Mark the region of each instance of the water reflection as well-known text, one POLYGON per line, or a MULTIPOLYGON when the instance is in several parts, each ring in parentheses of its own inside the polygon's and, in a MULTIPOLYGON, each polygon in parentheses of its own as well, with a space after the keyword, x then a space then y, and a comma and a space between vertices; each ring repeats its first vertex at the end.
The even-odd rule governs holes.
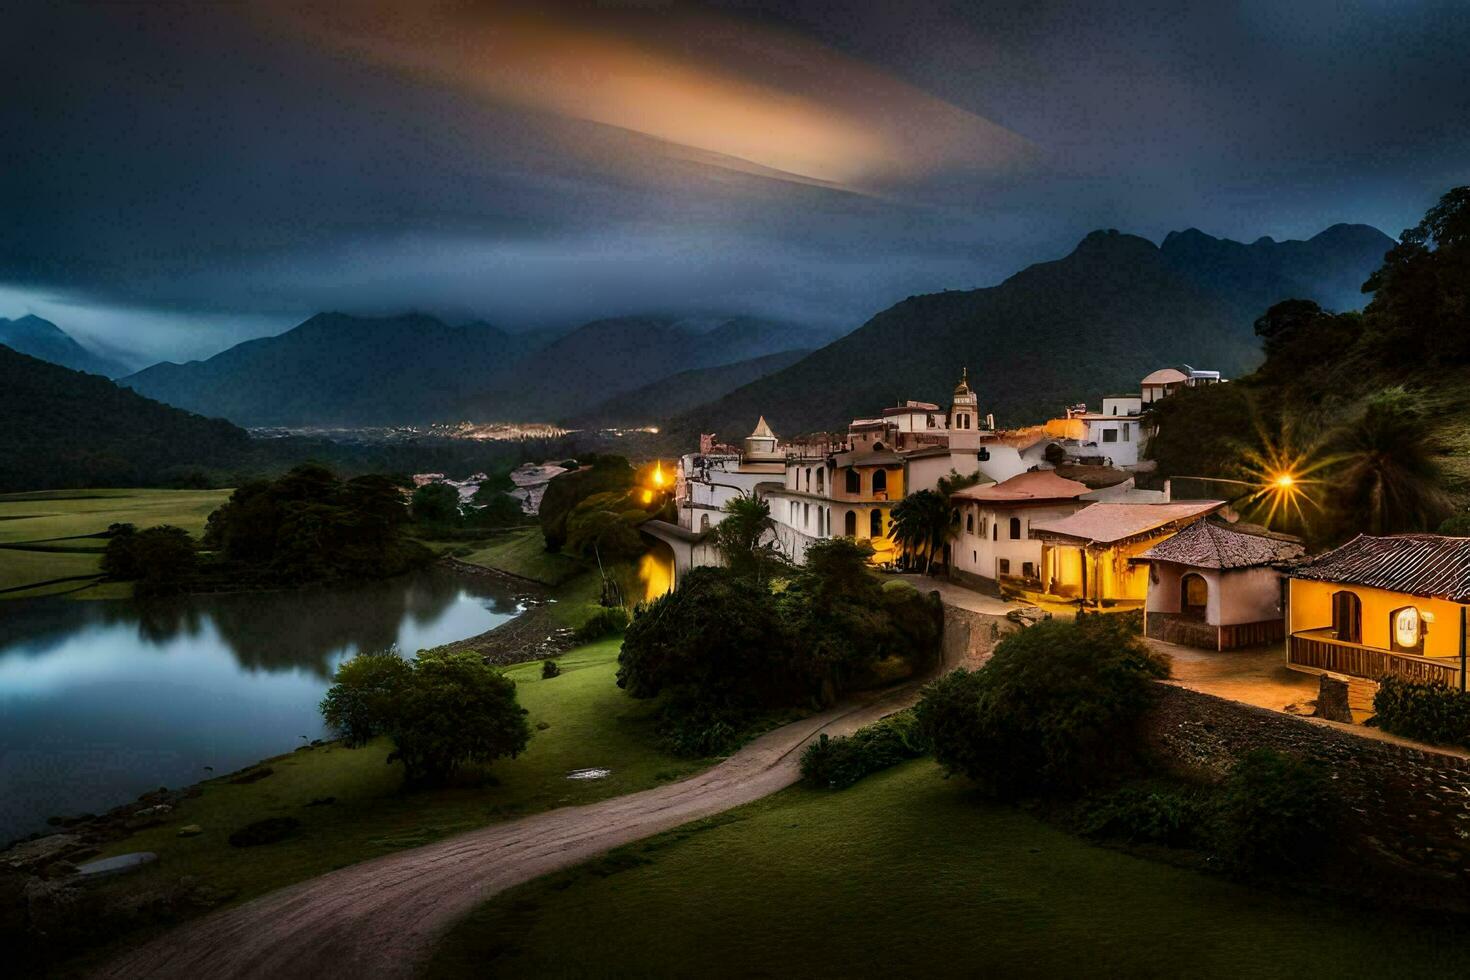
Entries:
POLYGON ((516 591, 502 584, 433 569, 407 577, 348 588, 302 592, 192 597, 161 603, 48 600, 0 603, 0 840, 39 828, 47 815, 101 810, 159 785, 183 785, 201 778, 207 765, 221 772, 292 748, 323 733, 316 707, 338 662, 359 650, 396 646, 407 653, 481 633, 513 617, 520 607, 516 591))

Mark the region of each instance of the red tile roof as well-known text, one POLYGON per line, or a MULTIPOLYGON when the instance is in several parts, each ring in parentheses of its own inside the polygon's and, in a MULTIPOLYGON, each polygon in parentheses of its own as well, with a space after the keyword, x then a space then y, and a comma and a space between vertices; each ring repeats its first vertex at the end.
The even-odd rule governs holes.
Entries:
POLYGON ((1190 501, 1184 502, 1156 504, 1144 503, 1095 503, 1065 518, 1032 524, 1032 530, 1044 536, 1064 537, 1095 544, 1111 544, 1164 528, 1171 524, 1202 516, 1223 506, 1223 501, 1190 501))
POLYGON ((1263 529, 1246 529, 1221 523, 1218 519, 1207 517, 1185 527, 1176 534, 1150 548, 1135 559, 1164 561, 1196 567, 1221 570, 1261 566, 1298 557, 1305 551, 1300 539, 1268 532, 1263 529))
POLYGON ((953 498, 986 503, 1026 503, 1074 499, 1091 491, 1089 487, 1082 483, 1066 479, 1049 470, 1038 470, 1023 473, 999 483, 973 487, 958 491, 953 494, 953 498))

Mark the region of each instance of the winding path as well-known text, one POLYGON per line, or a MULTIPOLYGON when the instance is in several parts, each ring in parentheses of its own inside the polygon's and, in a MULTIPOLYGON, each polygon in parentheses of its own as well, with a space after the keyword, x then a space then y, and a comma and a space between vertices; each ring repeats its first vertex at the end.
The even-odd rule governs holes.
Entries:
POLYGON ((355 979, 414 977, 426 960, 436 939, 452 924, 492 896, 515 885, 582 862, 608 850, 761 798, 797 781, 799 750, 819 733, 846 734, 917 699, 918 682, 857 704, 848 704, 769 732, 710 770, 680 782, 583 806, 563 808, 473 831, 426 846, 343 868, 208 916, 173 931, 111 962, 98 976, 114 978, 308 978, 349 977, 355 979))

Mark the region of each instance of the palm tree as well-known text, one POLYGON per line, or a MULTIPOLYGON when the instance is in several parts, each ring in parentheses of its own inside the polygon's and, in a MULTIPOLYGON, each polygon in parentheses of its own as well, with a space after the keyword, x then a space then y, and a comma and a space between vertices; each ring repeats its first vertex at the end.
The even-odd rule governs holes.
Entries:
POLYGON ((755 497, 742 495, 727 502, 724 508, 726 515, 715 528, 715 543, 728 567, 742 574, 750 574, 759 582, 764 570, 779 558, 775 539, 769 534, 775 527, 768 503, 755 497))
POLYGON ((1331 445, 1340 454, 1341 464, 1335 480, 1334 507, 1345 531, 1358 530, 1377 535, 1433 529, 1452 510, 1443 487, 1444 474, 1437 458, 1441 450, 1417 397, 1402 387, 1390 387, 1370 397, 1359 415, 1338 430, 1331 445))
POLYGON ((893 508, 891 515, 892 524, 890 533, 909 554, 925 556, 925 575, 930 572, 936 556, 951 533, 953 520, 950 506, 946 498, 935 490, 923 490, 905 497, 893 508))

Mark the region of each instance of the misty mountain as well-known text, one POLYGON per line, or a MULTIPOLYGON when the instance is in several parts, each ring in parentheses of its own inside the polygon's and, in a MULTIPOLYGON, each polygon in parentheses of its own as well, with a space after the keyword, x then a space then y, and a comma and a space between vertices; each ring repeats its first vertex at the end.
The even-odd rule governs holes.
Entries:
POLYGON ((0 318, 0 343, 15 351, 77 371, 114 377, 128 373, 128 369, 121 363, 88 350, 52 322, 33 315, 28 315, 15 319, 0 318))
POLYGON ((1209 236, 1196 229, 1168 233, 1160 248, 1166 260, 1180 270, 1254 316, 1283 298, 1311 299, 1327 309, 1339 312, 1362 308, 1369 298, 1361 292, 1362 283, 1396 242, 1374 227, 1360 224, 1337 224, 1309 239, 1277 242, 1265 236, 1250 244, 1209 236))
POLYGON ((792 350, 715 367, 694 369, 675 374, 603 402, 572 420, 577 427, 598 427, 666 425, 669 419, 751 382, 789 366, 811 353, 807 350, 792 350))
POLYGON ((995 413, 998 424, 1012 426, 1042 421, 1081 399, 1096 406, 1103 394, 1136 391, 1143 374, 1181 362, 1239 377, 1261 360, 1252 320, 1272 303, 1295 295, 1343 301, 1347 284, 1361 284, 1378 264, 1391 240, 1370 228, 1339 225, 1306 242, 1257 242, 1248 246, 1189 232, 1171 235, 1163 248, 1137 236, 1107 230, 1090 233, 1068 257, 1028 267, 995 287, 910 297, 873 317, 857 330, 787 368, 742 387, 673 421, 669 429, 685 442, 709 430, 730 438, 745 434, 762 413, 782 436, 844 428, 851 418, 871 415, 905 397, 947 403, 961 368, 967 366, 985 412, 995 413))
POLYGON ((601 403, 687 371, 726 365, 787 351, 818 348, 833 338, 830 332, 779 322, 746 317, 728 318, 711 328, 670 317, 638 316, 599 320, 588 323, 531 354, 473 399, 468 400, 460 414, 478 420, 573 420, 601 403))
POLYGON ((208 419, 151 400, 99 376, 71 370, 0 345, 0 491, 29 490, 65 487, 154 485, 169 469, 231 464, 251 448, 247 432, 221 419, 208 419))
POLYGON ((446 418, 445 413, 522 358, 536 338, 510 334, 482 321, 454 327, 421 313, 375 319, 323 312, 280 335, 246 341, 203 361, 158 364, 122 379, 120 383, 168 404, 248 425, 300 425, 351 426, 424 422, 446 418))

